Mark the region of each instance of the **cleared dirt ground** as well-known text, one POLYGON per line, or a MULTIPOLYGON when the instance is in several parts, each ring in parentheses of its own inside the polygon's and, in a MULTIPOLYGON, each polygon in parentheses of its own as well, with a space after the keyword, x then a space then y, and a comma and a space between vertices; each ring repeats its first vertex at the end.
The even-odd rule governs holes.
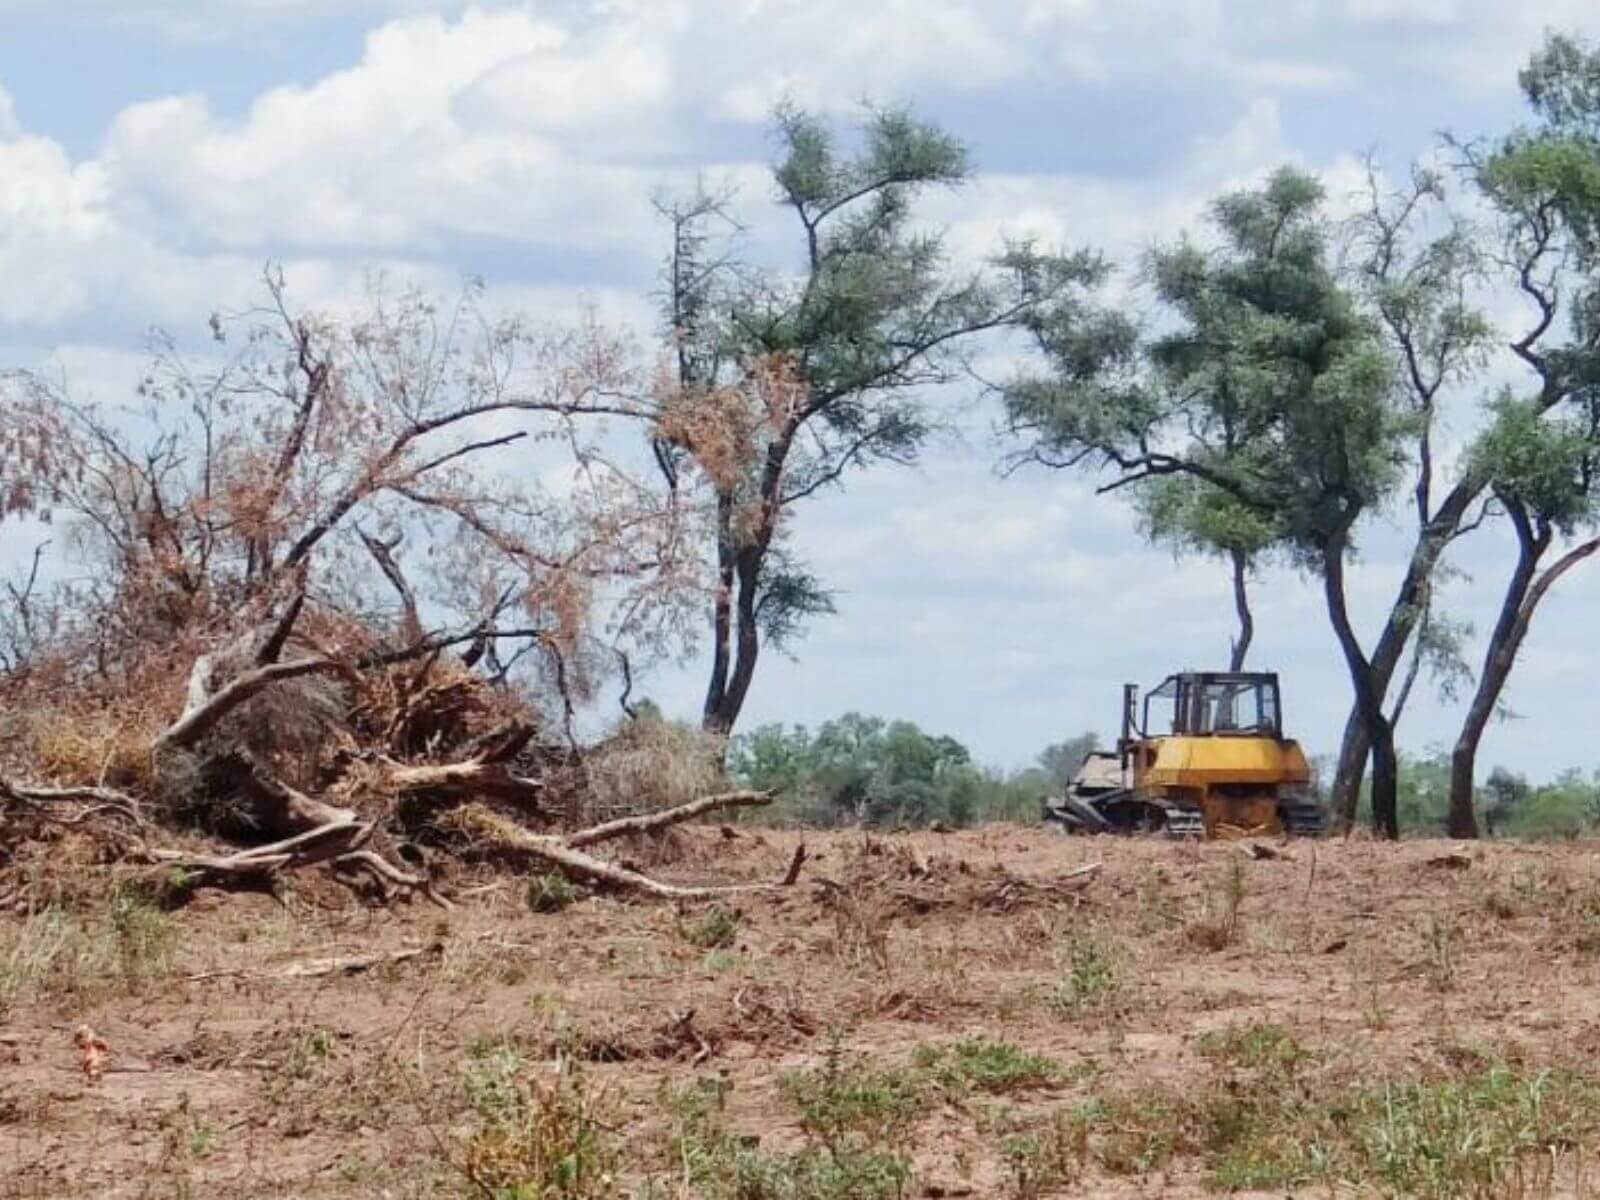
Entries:
MULTIPOLYGON (((0 917, 0 1197, 809 1197, 1261 1194, 1600 1195, 1600 1062, 1600 844, 1296 843, 1250 854, 1241 844, 1079 839, 1008 826, 944 835, 809 834, 806 873, 788 891, 684 908, 584 896, 555 911, 532 912, 526 882, 504 875, 454 881, 459 909, 366 910, 338 889, 290 897, 211 896, 167 915, 121 896, 90 907, 0 917), (317 974, 327 958, 413 949, 419 955, 354 973, 317 974), (73 1034, 85 1022, 109 1048, 102 1079, 88 1079, 73 1034), (1104 869, 1080 888, 1054 882, 1093 861, 1104 869)), ((799 834, 710 827, 630 851, 679 881, 779 877, 799 834)), ((572 898, 536 888, 548 908, 572 898)))

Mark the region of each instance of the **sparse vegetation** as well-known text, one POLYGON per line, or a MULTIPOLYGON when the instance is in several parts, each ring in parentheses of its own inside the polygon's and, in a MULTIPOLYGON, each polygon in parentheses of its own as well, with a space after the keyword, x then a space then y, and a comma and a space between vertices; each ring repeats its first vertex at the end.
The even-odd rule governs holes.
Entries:
MULTIPOLYGON (((665 1101, 673 1117, 666 1156, 673 1168, 668 1175, 686 1179, 705 1200, 898 1200, 906 1194, 912 1170, 902 1148, 885 1143, 883 1133, 902 1126, 907 1115, 898 1111, 902 1102, 885 1093, 883 1081, 846 1077, 851 1071, 836 1065, 824 1067, 822 1076, 797 1077, 786 1087, 810 1138, 807 1145, 790 1153, 765 1151, 758 1136, 732 1134, 725 1124, 726 1086, 704 1079, 668 1094, 665 1101)), ((646 1200, 667 1193, 653 1177, 643 1193, 646 1200)))
POLYGON ((1052 1008, 1063 1015, 1074 1016, 1110 1010, 1126 997, 1115 943, 1102 931, 1074 930, 1065 941, 1057 967, 1059 977, 1049 990, 1048 1001, 1052 1008))
POLYGON ((847 1053, 836 1038, 829 1047, 819 1067, 787 1074, 781 1080, 781 1090, 797 1112, 803 1130, 832 1152, 865 1149, 892 1143, 895 1138, 903 1134, 919 1115, 926 1082, 921 1073, 909 1067, 889 1067, 869 1065, 859 1057, 847 1053))
POLYGON ((555 913, 561 911, 582 898, 583 892, 565 876, 556 872, 539 872, 530 876, 526 886, 526 899, 529 910, 535 913, 555 913))
POLYGON ((707 951, 724 950, 733 946, 738 939, 741 919, 738 912, 719 905, 714 905, 697 917, 682 926, 683 935, 690 944, 707 951))
POLYGON ((1245 867, 1242 855, 1232 854, 1214 890, 1207 896, 1202 916, 1187 927, 1186 935, 1193 944, 1212 951, 1220 950, 1235 943, 1241 931, 1241 909, 1245 896, 1245 867))
MULTIPOLYGON (((111 1082, 92 1084, 107 1119, 151 1138, 118 1151, 174 1194, 205 1195, 264 1147, 293 1146, 283 1162, 337 1163, 321 1178, 332 1194, 657 1200, 895 1200, 959 1189, 1026 1200, 1128 1186, 1187 1194, 1241 1190, 1463 1197, 1576 1195, 1585 1157, 1600 1140, 1600 1088, 1582 1032, 1548 1016, 1555 982, 1586 963, 1595 888, 1584 848, 1540 851, 1488 843, 1468 868, 1435 867, 1430 846, 1400 876, 1384 868, 1392 849, 1356 839, 1317 847, 1329 885, 1314 904, 1275 907, 1276 942, 1238 935, 1221 961, 1187 935, 1184 914, 1226 920, 1228 907, 1303 889, 1304 859, 1253 862, 1241 890, 1235 848, 1124 840, 1096 845, 1107 866, 1094 887, 1066 898, 987 873, 997 847, 1048 876, 1080 843, 991 831, 936 835, 806 834, 831 880, 771 903, 714 901, 671 912, 599 893, 557 920, 498 885, 444 920, 419 909, 373 918, 261 900, 265 917, 241 940, 224 906, 166 914, 137 889, 104 894, 87 913, 56 906, 7 926, 0 1064, 10 1055, 0 1117, 20 1130, 87 1119, 56 1097, 72 1049, 57 1025, 85 1020, 109 1043, 109 1070, 132 1064, 142 1086, 168 1088, 148 1125, 111 1082), (346 941, 412 944, 437 936, 448 951, 386 968, 300 979, 281 972, 353 949, 346 941), (1456 1010, 1517 1015, 1516 1044, 1473 1030, 1478 1040, 1440 1028, 1456 1010), (832 921, 842 897, 871 918, 868 942, 840 953, 832 921), (1153 926, 1138 903, 1159 866, 1167 917, 1153 926), (207 1015, 197 1027, 158 1018, 180 1003, 207 1015), (1389 911, 1400 936, 1384 936, 1367 913, 1389 911), (1158 1059, 1127 1051, 1142 1037, 1160 1039, 1158 1059), (875 963, 869 945, 895 946, 890 971, 875 963), (1286 972, 1283 945, 1306 947, 1286 972)), ((767 874, 798 834, 689 831, 727 842, 767 874)))
POLYGON ((1048 1057, 1023 1049, 1012 1043, 981 1038, 968 1038, 947 1046, 924 1046, 917 1049, 913 1062, 940 1087, 957 1095, 970 1091, 994 1094, 1006 1094, 1050 1082, 1060 1075, 1060 1067, 1048 1057))
POLYGON ((1546 1192, 1517 1192, 1516 1182, 1578 1167, 1567 1151, 1600 1133, 1595 1084, 1584 1079, 1497 1065, 1464 1074, 1434 1079, 1324 1070, 1313 1079, 1286 1069, 1281 1037, 1243 1034, 1232 1046, 1248 1055, 1270 1047, 1267 1059, 1246 1080, 1227 1087, 1211 1082, 1180 1092, 1123 1093, 1095 1099, 1077 1110, 1074 1118, 1087 1132, 1090 1155, 1105 1169, 1122 1174, 1146 1174, 1182 1158, 1198 1159, 1218 1189, 1345 1185, 1401 1195, 1445 1198, 1546 1192))
POLYGON ((619 1152, 612 1129, 612 1109, 604 1089, 596 1089, 580 1071, 566 1070, 549 1083, 528 1076, 510 1056, 498 1049, 480 1057, 467 1078, 477 1080, 476 1086, 469 1085, 479 1123, 464 1145, 458 1165, 468 1184, 458 1190, 464 1195, 502 1197, 512 1200, 600 1200, 620 1194, 615 1172, 619 1152))

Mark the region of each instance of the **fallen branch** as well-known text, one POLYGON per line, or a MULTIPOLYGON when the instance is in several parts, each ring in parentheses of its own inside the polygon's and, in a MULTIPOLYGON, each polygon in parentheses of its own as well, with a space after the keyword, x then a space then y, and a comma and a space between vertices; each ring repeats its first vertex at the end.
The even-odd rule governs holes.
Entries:
POLYGON ((188 749, 232 711, 275 682, 339 670, 339 664, 326 657, 303 658, 259 666, 238 676, 213 694, 209 690, 209 679, 212 663, 208 655, 196 661, 190 682, 188 702, 181 716, 156 739, 153 749, 188 749))
POLYGON ((660 881, 628 866, 609 862, 584 852, 581 848, 628 834, 653 831, 681 823, 713 811, 770 803, 771 793, 737 792, 707 797, 660 812, 612 821, 567 835, 534 834, 491 811, 481 808, 462 814, 464 828, 504 848, 522 852, 573 879, 641 893, 658 899, 694 901, 738 894, 770 892, 794 885, 806 857, 804 844, 798 846, 782 879, 777 882, 705 886, 678 885, 660 881))
POLYGON ((376 967, 409 961, 425 955, 442 953, 444 949, 443 941, 435 941, 426 945, 396 950, 306 960, 273 972, 250 972, 242 970, 225 970, 202 972, 185 976, 184 982, 200 982, 225 978, 280 979, 300 979, 325 977, 331 975, 353 975, 376 967))
POLYGON ((567 846, 575 848, 584 847, 631 834, 649 833, 691 820, 706 813, 734 808, 766 806, 772 802, 772 792, 754 791, 738 791, 709 796, 678 806, 647 814, 617 819, 568 835, 562 839, 567 846))

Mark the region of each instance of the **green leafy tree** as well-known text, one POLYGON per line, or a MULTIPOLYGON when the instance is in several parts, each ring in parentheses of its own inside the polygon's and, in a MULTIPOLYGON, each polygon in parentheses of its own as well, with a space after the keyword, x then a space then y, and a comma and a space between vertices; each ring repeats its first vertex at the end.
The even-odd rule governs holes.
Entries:
POLYGON ((1040 797, 1049 787, 1041 772, 1022 772, 1009 777, 975 766, 966 747, 951 737, 927 734, 914 724, 849 713, 810 732, 803 727, 763 726, 731 739, 729 771, 746 786, 778 792, 786 814, 807 824, 926 825, 937 822, 961 827, 980 819, 1037 819, 1040 797))
POLYGON ((1534 326, 1511 346, 1533 375, 1534 387, 1500 395, 1490 408, 1490 420, 1467 454, 1466 481, 1492 494, 1516 533, 1517 557, 1504 588, 1499 614, 1490 635, 1478 681, 1453 752, 1451 832, 1459 837, 1477 835, 1473 804, 1475 759, 1482 733, 1496 710, 1537 608, 1557 580, 1600 548, 1600 539, 1579 536, 1596 525, 1595 471, 1600 462, 1600 90, 1600 52, 1568 36, 1550 35, 1519 78, 1537 120, 1533 128, 1519 129, 1492 147, 1462 147, 1469 172, 1497 216, 1501 262, 1513 268, 1517 287, 1532 309, 1534 326), (1563 342, 1551 333, 1564 323, 1568 332, 1563 342), (1569 548, 1549 561, 1561 543, 1569 548))
POLYGON ((1532 790, 1525 777, 1497 765, 1491 772, 1484 786, 1483 792, 1482 809, 1487 831, 1491 837, 1500 829, 1504 829, 1523 803, 1528 799, 1532 790))
MULTIPOLYGON (((1392 726, 1399 723, 1420 672, 1429 668, 1446 693, 1459 686, 1464 672, 1458 645, 1464 630, 1439 612, 1434 597, 1447 571, 1443 558, 1453 542, 1483 523, 1483 482, 1460 472, 1444 475, 1434 445, 1441 407, 1455 387, 1472 382, 1486 363, 1494 333, 1472 298, 1487 266, 1477 230, 1451 212, 1445 174, 1416 166, 1402 185, 1387 188, 1375 163, 1369 161, 1364 202, 1345 228, 1348 281, 1386 346, 1397 388, 1396 400, 1411 417, 1405 452, 1413 539, 1405 570, 1369 656, 1372 691, 1385 698, 1411 647, 1410 660, 1388 714, 1392 726)), ((1353 820, 1371 746, 1367 723, 1358 704, 1352 703, 1331 787, 1331 807, 1346 825, 1353 820)))
POLYGON ((702 717, 708 730, 731 732, 746 699, 764 642, 780 648, 798 636, 809 617, 833 610, 832 596, 787 546, 789 523, 798 505, 865 466, 914 462, 932 425, 922 400, 927 389, 957 379, 969 341, 984 333, 1046 321, 1067 329, 1082 306, 1080 292, 1103 278, 1104 267, 1093 254, 1054 255, 1012 244, 982 270, 966 271, 951 263, 941 237, 916 221, 917 202, 927 191, 957 188, 971 176, 967 149, 948 133, 900 108, 870 110, 854 145, 818 116, 787 105, 776 114, 779 155, 774 174, 778 201, 791 219, 799 251, 799 271, 763 268, 740 254, 727 197, 701 194, 663 208, 673 228, 665 315, 677 357, 653 445, 662 470, 674 489, 691 472, 706 482, 713 496, 717 584, 712 606, 712 660, 702 717))
MULTIPOLYGON (((1409 187, 1387 195, 1374 182, 1371 203, 1355 224, 1356 268, 1365 298, 1386 332, 1401 380, 1422 420, 1412 456, 1417 514, 1417 542, 1372 656, 1376 685, 1386 690, 1410 641, 1415 656, 1451 648, 1451 633, 1432 623, 1432 601, 1444 552, 1455 539, 1483 524, 1492 500, 1518 531, 1518 556, 1486 658, 1486 671, 1460 737, 1463 776, 1455 783, 1450 831, 1459 837, 1476 834, 1469 763, 1487 713, 1494 712, 1506 682, 1497 668, 1509 637, 1520 641, 1512 595, 1532 596, 1528 537, 1538 542, 1538 516, 1505 507, 1492 448, 1513 451, 1493 407, 1480 451, 1462 457, 1452 479, 1440 479, 1430 441, 1438 399, 1449 385, 1476 382, 1495 336, 1468 298, 1473 284, 1507 282, 1526 305, 1527 316, 1506 335, 1506 344, 1532 378, 1517 390, 1531 418, 1563 420, 1561 410, 1586 407, 1597 376, 1596 230, 1600 230, 1600 157, 1598 153, 1600 56, 1579 40, 1555 33, 1533 57, 1519 80, 1537 122, 1494 143, 1449 143, 1459 153, 1464 177, 1494 217, 1488 230, 1477 230, 1449 214, 1442 175, 1416 171, 1409 187)), ((1352 815, 1369 747, 1360 713, 1351 713, 1332 792, 1335 810, 1352 815)), ((1442 660, 1460 683, 1459 655, 1448 653, 1442 660)))
POLYGON ((1587 413, 1558 415, 1542 414, 1536 405, 1502 393, 1494 406, 1494 420, 1471 450, 1472 469, 1488 480, 1517 536, 1517 560, 1504 589, 1499 614, 1490 634, 1478 680, 1452 753, 1450 830, 1455 837, 1477 835, 1473 805, 1476 758, 1481 738, 1498 705, 1538 607, 1553 585, 1566 573, 1600 549, 1600 536, 1585 537, 1544 565, 1560 537, 1595 524, 1597 515, 1597 475, 1600 471, 1600 395, 1591 400, 1587 413))
POLYGON ((1330 260, 1331 222, 1324 212, 1322 186, 1312 175, 1285 167, 1259 188, 1225 195, 1211 207, 1218 244, 1213 250, 1187 240, 1152 253, 1149 273, 1169 331, 1145 343, 1131 337, 1102 339, 1094 354, 1065 355, 1045 336, 1039 341, 1054 370, 1008 388, 1006 402, 1014 430, 1029 441, 1024 456, 1057 466, 1093 461, 1116 472, 1105 491, 1178 475, 1214 487, 1241 508, 1275 524, 1280 549, 1321 575, 1328 614, 1347 665, 1374 755, 1374 820, 1386 835, 1397 836, 1394 737, 1369 660, 1351 624, 1343 578, 1357 523, 1387 497, 1397 484, 1413 417, 1396 399, 1390 362, 1373 324, 1338 277, 1330 260))
POLYGON ((1512 837, 1528 839, 1571 838, 1592 835, 1600 822, 1600 773, 1591 773, 1587 778, 1579 770, 1571 769, 1563 773, 1550 783, 1530 790, 1509 811, 1503 825, 1496 823, 1496 830, 1512 837))

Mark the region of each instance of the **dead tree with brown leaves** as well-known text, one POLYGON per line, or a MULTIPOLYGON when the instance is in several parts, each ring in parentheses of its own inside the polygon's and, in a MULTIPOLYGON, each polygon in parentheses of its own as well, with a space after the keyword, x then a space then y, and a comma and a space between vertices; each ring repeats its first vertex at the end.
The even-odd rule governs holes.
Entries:
MULTIPOLYGON (((73 569, 49 586, 50 627, 12 623, 31 639, 26 667, 12 654, 0 663, 0 803, 46 823, 88 822, 104 829, 126 859, 182 868, 189 882, 255 886, 295 869, 322 865, 387 897, 418 892, 439 899, 417 840, 439 836, 441 813, 470 807, 481 832, 581 878, 667 897, 679 891, 586 853, 584 846, 766 798, 748 794, 712 795, 655 815, 559 835, 548 766, 574 760, 574 714, 614 662, 642 663, 670 648, 687 609, 703 599, 690 501, 607 452, 606 422, 655 421, 626 342, 591 324, 558 333, 487 315, 471 291, 451 306, 376 287, 362 316, 342 321, 294 309, 280 273, 268 272, 262 308, 213 320, 220 360, 201 372, 165 344, 132 412, 87 406, 37 376, 11 376, 0 399, 0 514, 47 520, 68 530, 73 569), (185 828, 226 842, 192 850, 161 834, 185 828)), ((25 593, 35 603, 37 563, 25 593)))

